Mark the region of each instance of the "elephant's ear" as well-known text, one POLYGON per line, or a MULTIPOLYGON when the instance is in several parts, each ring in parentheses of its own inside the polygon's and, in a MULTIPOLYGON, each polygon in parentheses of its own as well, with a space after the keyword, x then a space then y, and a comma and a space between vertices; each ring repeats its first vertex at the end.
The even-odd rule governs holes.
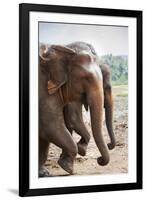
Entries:
MULTIPOLYGON (((52 77, 52 79, 48 81, 48 92, 49 94, 53 94, 63 85, 67 82, 67 66, 63 65, 63 63, 60 63, 56 65, 56 69, 54 66, 52 77)), ((52 45, 51 48, 54 49, 54 50, 56 54, 56 59, 59 59, 64 58, 68 55, 72 55, 75 54, 75 51, 67 47, 59 45, 52 45)))
POLYGON ((75 54, 75 51, 67 47, 59 45, 53 45, 49 46, 42 46, 40 49, 40 59, 42 59, 42 61, 48 63, 48 65, 46 65, 46 67, 49 66, 50 79, 48 82, 48 93, 50 94, 54 94, 61 86, 67 82, 67 65, 66 60, 68 59, 64 59, 67 57, 69 60, 69 58, 66 56, 75 54))
POLYGON ((48 92, 50 95, 56 93, 54 92, 58 92, 57 91, 62 85, 66 83, 67 79, 63 79, 65 80, 59 83, 55 82, 57 81, 49 80, 48 83, 48 92))
POLYGON ((44 62, 47 62, 51 60, 51 59, 56 57, 57 56, 55 50, 51 47, 53 46, 49 45, 51 46, 42 44, 41 46, 40 44, 39 51, 39 55, 40 59, 44 62))
POLYGON ((51 80, 49 80, 48 83, 48 93, 51 94, 55 93, 57 90, 58 89, 56 84, 51 80))

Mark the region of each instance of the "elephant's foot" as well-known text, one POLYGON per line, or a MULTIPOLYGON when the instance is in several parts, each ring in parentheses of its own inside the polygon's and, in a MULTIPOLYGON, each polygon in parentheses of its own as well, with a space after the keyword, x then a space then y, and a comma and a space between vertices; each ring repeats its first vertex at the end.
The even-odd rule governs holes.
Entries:
POLYGON ((78 152, 81 156, 85 156, 86 154, 88 144, 84 143, 82 143, 78 142, 77 147, 78 145, 78 152))
POLYGON ((39 173, 39 177, 50 177, 51 176, 49 172, 46 167, 42 166, 43 167, 40 167, 39 173))
POLYGON ((112 142, 107 144, 109 150, 111 150, 115 148, 116 144, 116 142, 112 142))
POLYGON ((73 174, 73 162, 70 158, 66 156, 65 158, 65 156, 61 156, 58 161, 58 163, 64 170, 70 174, 73 174))

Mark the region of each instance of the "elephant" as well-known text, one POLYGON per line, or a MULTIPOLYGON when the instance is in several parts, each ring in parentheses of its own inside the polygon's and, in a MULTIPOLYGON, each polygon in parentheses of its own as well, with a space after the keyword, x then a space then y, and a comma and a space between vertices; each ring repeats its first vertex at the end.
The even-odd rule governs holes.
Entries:
MULTIPOLYGON (((71 134, 74 129, 81 137, 81 138, 77 145, 78 145, 78 153, 83 156, 86 154, 87 145, 88 145, 90 139, 90 135, 84 124, 83 120, 82 111, 82 103, 80 102, 72 102, 70 103, 64 107, 64 113, 65 123, 67 127, 71 134)), ((107 128, 110 138, 110 142, 108 146, 110 150, 114 148, 115 148, 116 143, 115 136, 113 129, 113 107, 112 88, 110 78, 110 70, 108 65, 104 64, 99 64, 102 73, 103 79, 104 98, 105 116, 107 128)), ((92 45, 89 44, 84 42, 76 42, 68 45, 66 46, 78 52, 80 51, 84 51, 90 53, 92 52, 93 55, 97 56, 95 51, 92 45)), ((88 110, 88 106, 84 98, 84 106, 86 110, 88 110)))
MULTIPOLYGON (((79 142, 77 143, 78 147, 78 153, 83 156, 87 155, 86 154, 86 150, 90 139, 90 135, 84 123, 82 113, 82 103, 80 102, 71 102, 64 107, 64 117, 66 126, 72 135, 73 130, 81 136, 81 138, 79 142)), ((106 124, 109 136, 110 136, 110 143, 108 143, 108 147, 110 150, 114 149, 116 145, 116 141, 115 136, 113 129, 113 106, 112 87, 110 81, 110 74, 108 65, 104 64, 101 64, 100 67, 102 72, 103 78, 104 99, 105 117, 106 124)), ((87 111, 88 111, 88 106, 84 99, 84 106, 87 111)))
POLYGON ((77 51, 70 48, 70 47, 58 45, 41 45, 39 52, 39 177, 45 176, 49 176, 49 173, 45 167, 44 164, 47 158, 48 151, 50 142, 53 143, 62 149, 63 152, 60 157, 58 163, 62 168, 70 174, 73 174, 73 166, 74 160, 78 152, 78 148, 76 143, 73 139, 70 133, 65 124, 64 118, 64 114, 63 110, 66 105, 72 102, 78 102, 84 104, 86 102, 90 110, 92 131, 95 142, 100 152, 101 156, 97 158, 98 164, 103 166, 108 164, 110 159, 109 152, 108 148, 104 140, 103 133, 103 110, 104 104, 103 83, 101 70, 97 64, 95 55, 82 51, 77 51))

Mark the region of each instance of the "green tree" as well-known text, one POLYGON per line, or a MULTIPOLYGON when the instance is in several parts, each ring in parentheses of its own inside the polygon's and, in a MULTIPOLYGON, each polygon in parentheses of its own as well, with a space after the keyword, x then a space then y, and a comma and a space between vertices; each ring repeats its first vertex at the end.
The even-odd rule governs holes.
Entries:
POLYGON ((111 69, 111 77, 113 84, 127 84, 128 80, 128 56, 113 56, 112 54, 109 54, 102 56, 100 59, 102 63, 105 63, 109 65, 111 69))

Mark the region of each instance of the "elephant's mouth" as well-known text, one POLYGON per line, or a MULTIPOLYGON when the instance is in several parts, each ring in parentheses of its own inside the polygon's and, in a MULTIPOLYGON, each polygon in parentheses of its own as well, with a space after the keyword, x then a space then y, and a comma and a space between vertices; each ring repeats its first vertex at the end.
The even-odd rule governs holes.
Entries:
POLYGON ((86 111, 88 111, 88 107, 89 107, 87 100, 87 98, 85 92, 82 96, 82 104, 83 104, 86 111))

